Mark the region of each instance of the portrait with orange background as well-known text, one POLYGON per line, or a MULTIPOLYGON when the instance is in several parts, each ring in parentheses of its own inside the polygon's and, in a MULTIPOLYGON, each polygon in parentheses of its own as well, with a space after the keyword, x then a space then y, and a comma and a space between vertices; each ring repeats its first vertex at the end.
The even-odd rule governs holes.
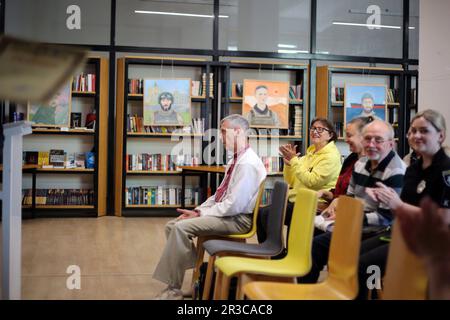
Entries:
POLYGON ((269 109, 277 115, 279 123, 279 126, 270 126, 252 125, 250 122, 250 127, 267 128, 275 128, 286 129, 288 128, 289 106, 289 83, 281 81, 251 80, 245 79, 243 86, 243 94, 242 115, 247 118, 249 112, 250 112, 257 102, 257 98, 255 96, 255 89, 262 85, 267 87, 267 98, 266 103, 269 109))

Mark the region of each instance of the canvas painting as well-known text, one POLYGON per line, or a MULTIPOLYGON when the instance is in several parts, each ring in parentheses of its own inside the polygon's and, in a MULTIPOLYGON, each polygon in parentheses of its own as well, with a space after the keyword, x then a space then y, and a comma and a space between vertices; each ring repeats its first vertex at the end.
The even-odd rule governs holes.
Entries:
POLYGON ((289 103, 289 83, 280 81, 249 80, 245 79, 243 87, 243 94, 242 115, 249 120, 250 127, 259 128, 274 128, 287 129, 288 127, 289 103))
POLYGON ((345 84, 344 109, 344 114, 345 124, 352 120, 353 118, 362 116, 364 117, 371 116, 382 120, 386 120, 386 114, 387 108, 386 101, 387 89, 386 85, 368 84, 345 84))
POLYGON ((143 112, 144 118, 144 125, 149 126, 183 126, 191 124, 191 79, 144 79, 144 108, 143 112))
POLYGON ((69 127, 70 123, 71 103, 71 93, 72 83, 68 82, 64 87, 59 90, 47 104, 28 104, 28 108, 27 117, 28 121, 34 122, 33 126, 60 127, 69 127))

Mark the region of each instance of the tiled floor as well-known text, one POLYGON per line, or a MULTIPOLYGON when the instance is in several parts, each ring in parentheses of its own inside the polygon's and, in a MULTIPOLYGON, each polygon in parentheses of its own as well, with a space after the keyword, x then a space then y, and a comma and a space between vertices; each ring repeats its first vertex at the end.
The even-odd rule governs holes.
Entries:
MULTIPOLYGON (((103 217, 102 218, 56 219, 35 219, 23 221, 22 240, 22 299, 151 299, 165 287, 162 283, 152 279, 152 272, 159 258, 165 243, 163 226, 170 218, 135 218, 103 217), (70 275, 66 271, 70 265, 76 265, 80 267, 81 273, 81 289, 68 290, 65 283, 70 275)), ((192 272, 187 271, 183 289, 188 289, 192 272)))

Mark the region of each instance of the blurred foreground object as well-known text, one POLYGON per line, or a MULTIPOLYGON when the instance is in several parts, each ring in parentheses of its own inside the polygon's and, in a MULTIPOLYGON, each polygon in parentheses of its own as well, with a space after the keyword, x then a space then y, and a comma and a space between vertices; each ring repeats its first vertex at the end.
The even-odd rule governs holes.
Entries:
POLYGON ((0 36, 0 100, 8 100, 16 102, 24 102, 45 103, 71 78, 77 69, 83 65, 87 56, 86 50, 70 46, 47 44, 28 41, 7 36, 0 36))

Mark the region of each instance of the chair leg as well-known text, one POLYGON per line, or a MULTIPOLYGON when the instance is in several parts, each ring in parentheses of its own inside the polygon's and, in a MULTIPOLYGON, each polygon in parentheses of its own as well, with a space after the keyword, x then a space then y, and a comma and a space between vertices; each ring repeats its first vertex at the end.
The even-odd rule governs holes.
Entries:
POLYGON ((242 290, 244 283, 243 277, 239 275, 238 278, 236 292, 236 300, 243 300, 244 298, 243 290, 242 290))
POLYGON ((220 290, 222 278, 222 272, 218 269, 216 274, 215 283, 214 291, 213 300, 219 300, 220 298, 220 290))
POLYGON ((209 257, 208 265, 206 274, 203 292, 202 300, 209 300, 210 297, 211 287, 213 279, 214 264, 216 256, 214 255, 209 257))
POLYGON ((197 240, 197 259, 194 268, 192 278, 192 286, 194 286, 196 282, 199 278, 200 272, 200 268, 203 262, 204 256, 204 251, 203 245, 204 241, 203 237, 198 237, 197 240))
POLYGON ((231 277, 229 277, 226 275, 222 273, 222 278, 220 290, 220 295, 219 300, 228 300, 229 296, 229 292, 230 286, 231 277))

